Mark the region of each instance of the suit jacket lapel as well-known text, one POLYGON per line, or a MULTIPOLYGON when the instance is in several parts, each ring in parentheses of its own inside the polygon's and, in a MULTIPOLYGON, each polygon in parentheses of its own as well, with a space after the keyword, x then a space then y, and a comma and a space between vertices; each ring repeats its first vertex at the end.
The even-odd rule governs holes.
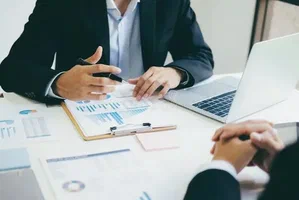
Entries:
MULTIPOLYGON (((110 45, 109 26, 108 22, 107 9, 106 0, 83 0, 88 8, 85 13, 86 22, 86 23, 90 25, 91 30, 90 32, 91 41, 95 41, 93 42, 95 43, 90 45, 95 47, 94 51, 98 46, 102 46, 104 51, 103 50, 103 55, 101 61, 98 63, 109 64, 110 64, 110 45)), ((88 36, 85 37, 89 37, 89 34, 88 36)))
POLYGON ((155 36, 156 28, 156 0, 141 0, 140 3, 140 28, 142 51, 144 66, 145 70, 154 65, 155 41, 156 42, 155 36))

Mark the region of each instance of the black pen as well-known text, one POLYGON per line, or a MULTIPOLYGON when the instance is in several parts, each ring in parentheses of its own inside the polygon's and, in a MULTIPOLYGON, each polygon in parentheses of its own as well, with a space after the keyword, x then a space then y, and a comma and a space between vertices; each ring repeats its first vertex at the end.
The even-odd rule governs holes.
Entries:
MULTIPOLYGON (((102 73, 97 73, 92 75, 95 77, 103 77, 108 78, 115 81, 122 83, 126 81, 122 80, 124 79, 114 74, 108 72, 104 72, 102 73)), ((77 64, 82 65, 94 65, 90 63, 81 58, 80 58, 77 60, 77 64)))

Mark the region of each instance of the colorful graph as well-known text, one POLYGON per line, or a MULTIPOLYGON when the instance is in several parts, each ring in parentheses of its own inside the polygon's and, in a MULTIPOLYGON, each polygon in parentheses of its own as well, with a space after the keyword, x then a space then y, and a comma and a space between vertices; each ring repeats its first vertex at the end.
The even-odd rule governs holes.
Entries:
POLYGON ((81 104, 87 104, 91 102, 88 100, 84 101, 79 101, 76 103, 81 104))
POLYGON ((1 121, 0 122, 0 140, 12 138, 12 137, 16 136, 16 127, 14 125, 14 120, 3 120, 1 121))
POLYGON ((79 192, 85 189, 85 184, 80 181, 73 180, 75 181, 71 181, 64 183, 62 187, 64 187, 62 188, 68 192, 79 192))
POLYGON ((94 115, 90 115, 88 116, 91 120, 100 125, 102 125, 106 123, 112 123, 116 125, 124 125, 125 123, 125 119, 138 115, 146 111, 149 108, 142 108, 138 109, 135 109, 127 111, 114 112, 102 113, 94 115))
POLYGON ((4 120, 0 121, 0 123, 3 123, 8 125, 12 125, 14 122, 14 120, 4 120))
POLYGON ((37 113, 37 110, 22 110, 24 111, 20 111, 19 114, 24 115, 28 115, 32 113, 37 113))
POLYGON ((140 108, 138 109, 144 108, 148 108, 150 105, 151 104, 147 101, 142 101, 138 102, 135 100, 130 100, 132 99, 124 101, 119 102, 115 102, 99 103, 92 103, 81 105, 76 106, 76 110, 80 112, 87 113, 101 113, 109 111, 117 111, 122 110, 133 109, 140 108))
POLYGON ((151 199, 147 192, 143 192, 142 196, 139 196, 141 197, 137 200, 151 200, 151 199))
POLYGON ((105 103, 101 104, 93 104, 87 105, 77 106, 77 110, 83 112, 90 112, 88 113, 99 112, 101 110, 103 111, 112 110, 110 109, 114 110, 119 109, 121 106, 121 104, 117 103, 105 103))

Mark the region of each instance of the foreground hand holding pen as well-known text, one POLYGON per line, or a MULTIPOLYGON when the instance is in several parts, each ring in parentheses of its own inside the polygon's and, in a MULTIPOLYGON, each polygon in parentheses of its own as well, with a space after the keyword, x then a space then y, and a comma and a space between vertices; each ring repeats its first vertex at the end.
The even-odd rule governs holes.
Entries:
POLYGON ((89 58, 85 60, 85 61, 93 65, 77 65, 57 78, 57 80, 55 81, 53 90, 55 94, 63 98, 76 101, 81 100, 102 100, 106 99, 106 94, 115 91, 115 85, 119 85, 119 81, 113 80, 107 77, 96 77, 92 75, 99 73, 104 73, 119 74, 121 71, 121 69, 116 67, 102 64, 95 64, 102 58, 103 48, 99 47, 94 54, 89 58))

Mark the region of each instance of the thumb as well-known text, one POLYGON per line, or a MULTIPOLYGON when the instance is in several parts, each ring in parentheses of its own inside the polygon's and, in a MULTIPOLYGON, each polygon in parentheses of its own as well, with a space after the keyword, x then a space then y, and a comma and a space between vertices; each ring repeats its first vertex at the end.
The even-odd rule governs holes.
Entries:
POLYGON ((97 64, 100 60, 102 58, 103 48, 100 46, 99 46, 94 54, 90 57, 85 60, 86 61, 92 64, 97 64))
POLYGON ((131 84, 136 85, 138 82, 140 77, 134 79, 130 79, 127 81, 131 84))

